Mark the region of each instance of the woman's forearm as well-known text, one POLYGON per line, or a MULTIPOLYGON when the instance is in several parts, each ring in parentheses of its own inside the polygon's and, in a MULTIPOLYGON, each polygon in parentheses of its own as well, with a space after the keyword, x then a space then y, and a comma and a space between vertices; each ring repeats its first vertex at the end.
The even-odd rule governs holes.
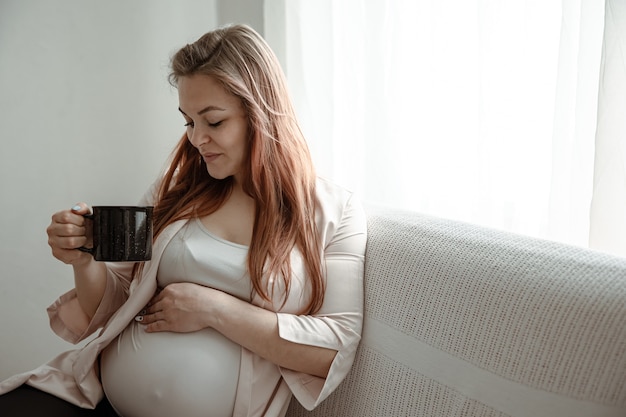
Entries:
POLYGON ((225 336, 262 357, 282 367, 296 371, 326 378, 337 351, 317 346, 307 345, 291 342, 280 337, 278 329, 278 319, 275 313, 222 293, 223 296, 218 297, 221 304, 218 312, 213 319, 211 325, 225 336))
POLYGON ((84 264, 73 266, 76 292, 79 303, 84 312, 92 319, 102 299, 106 286, 106 279, 107 271, 104 263, 93 260, 84 264))
POLYGON ((317 346, 295 343, 281 338, 278 329, 278 318, 276 313, 251 304, 221 291, 190 283, 174 283, 167 286, 155 296, 151 302, 136 320, 145 325, 147 332, 169 331, 176 332, 190 332, 209 327, 215 329, 231 340, 258 355, 284 368, 325 378, 338 351, 317 346))

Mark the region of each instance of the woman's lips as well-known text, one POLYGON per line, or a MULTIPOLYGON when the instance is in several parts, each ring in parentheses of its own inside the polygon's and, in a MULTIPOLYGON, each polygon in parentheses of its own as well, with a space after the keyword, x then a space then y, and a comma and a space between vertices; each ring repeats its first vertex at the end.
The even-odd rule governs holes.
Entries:
POLYGON ((202 154, 203 158, 206 163, 212 162, 220 156, 222 154, 214 153, 204 153, 206 154, 202 154))

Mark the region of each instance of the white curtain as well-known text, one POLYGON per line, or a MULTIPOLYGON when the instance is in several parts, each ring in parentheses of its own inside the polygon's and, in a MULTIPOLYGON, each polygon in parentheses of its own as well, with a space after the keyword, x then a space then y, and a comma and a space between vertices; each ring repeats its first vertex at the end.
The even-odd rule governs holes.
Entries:
POLYGON ((598 90, 605 13, 603 0, 449 0, 443 3, 426 0, 266 0, 265 34, 283 62, 298 111, 320 173, 358 192, 366 202, 398 207, 583 246, 588 246, 594 171, 594 146, 598 105, 598 90))
POLYGON ((626 256, 626 3, 622 0, 606 0, 606 11, 599 97, 594 184, 591 217, 590 243, 592 247, 626 256))

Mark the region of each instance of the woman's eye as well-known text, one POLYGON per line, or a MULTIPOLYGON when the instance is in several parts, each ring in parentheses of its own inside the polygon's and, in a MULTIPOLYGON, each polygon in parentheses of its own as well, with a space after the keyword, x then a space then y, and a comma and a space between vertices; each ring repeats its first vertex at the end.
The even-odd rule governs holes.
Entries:
MULTIPOLYGON (((221 124, 222 126, 223 121, 219 121, 214 123, 207 122, 207 125, 210 127, 215 128, 220 126, 221 124)), ((184 124, 184 127, 191 128, 193 128, 195 125, 193 121, 189 121, 184 124)))

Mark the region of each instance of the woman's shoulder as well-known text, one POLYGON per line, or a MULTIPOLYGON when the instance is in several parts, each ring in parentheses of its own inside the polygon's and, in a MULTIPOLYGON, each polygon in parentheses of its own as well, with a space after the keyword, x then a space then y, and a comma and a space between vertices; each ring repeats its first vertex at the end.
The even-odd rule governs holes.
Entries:
POLYGON ((356 193, 330 180, 318 176, 316 184, 316 192, 318 215, 323 222, 329 222, 338 223, 348 215, 353 215, 363 211, 362 204, 356 193))
POLYGON ((316 186, 316 194, 318 201, 323 203, 334 204, 342 206, 353 197, 354 193, 350 190, 326 178, 321 177, 317 177, 316 186))

